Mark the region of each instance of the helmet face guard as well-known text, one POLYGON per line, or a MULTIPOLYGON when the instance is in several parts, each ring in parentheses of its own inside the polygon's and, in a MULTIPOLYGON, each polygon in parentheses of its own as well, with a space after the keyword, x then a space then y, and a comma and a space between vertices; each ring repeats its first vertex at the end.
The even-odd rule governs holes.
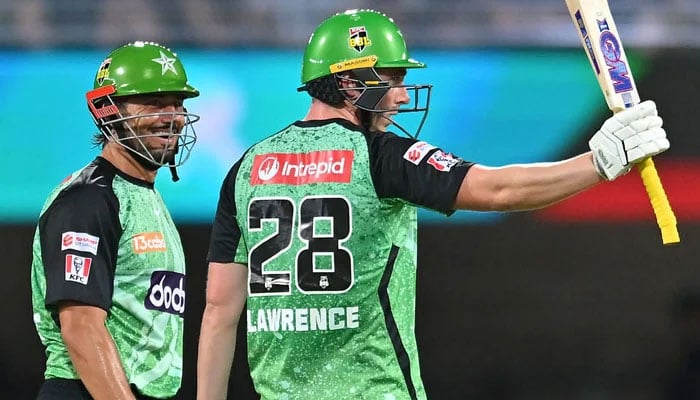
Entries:
POLYGON ((87 103, 93 121, 106 139, 124 147, 140 160, 145 160, 148 165, 156 168, 167 165, 173 168, 183 164, 188 158, 197 137, 192 124, 199 120, 199 116, 186 112, 167 112, 130 115, 124 115, 119 105, 121 97, 145 95, 154 96, 170 94, 184 98, 191 98, 199 95, 199 91, 189 84, 184 67, 175 53, 159 44, 150 42, 134 42, 121 47, 111 52, 102 63, 95 77, 93 89, 86 94, 87 103), (158 117, 169 116, 171 121, 167 132, 138 134, 134 129, 140 118, 158 117), (149 137, 158 137, 168 139, 161 152, 148 150, 143 140, 149 137), (175 125, 175 119, 180 116, 184 117, 184 125, 180 127, 175 125), (172 145, 171 150, 166 149, 172 145))
POLYGON ((408 136, 417 137, 425 121, 429 107, 431 84, 401 85, 412 93, 413 106, 399 108, 398 113, 415 112, 422 112, 423 116, 415 134, 411 134, 383 113, 398 111, 378 109, 378 105, 392 86, 388 82, 382 81, 376 69, 384 68, 425 68, 426 65, 409 57, 404 37, 391 18, 379 12, 371 10, 349 10, 330 17, 321 23, 311 35, 304 54, 301 81, 303 85, 318 78, 334 74, 337 80, 352 80, 355 84, 356 88, 345 88, 338 85, 339 90, 347 100, 359 108, 374 113, 380 113, 408 136), (361 95, 350 98, 346 95, 349 90, 359 91, 361 95), (426 96, 419 96, 424 91, 426 96))
POLYGON ((126 148, 134 155, 146 161, 154 167, 159 167, 167 165, 171 167, 177 167, 183 164, 189 157, 196 140, 196 133, 192 124, 198 121, 200 117, 187 111, 179 112, 167 112, 149 113, 134 115, 124 115, 112 96, 114 90, 113 86, 107 86, 87 92, 88 104, 93 121, 107 140, 114 142, 126 148), (165 116, 170 117, 170 123, 165 133, 138 134, 132 126, 142 118, 159 118, 165 116), (174 143, 171 157, 165 148, 158 154, 148 149, 143 140, 149 137, 158 137, 168 139, 164 147, 174 143), (185 117, 183 127, 177 127, 174 120, 179 116, 185 117))
POLYGON ((336 77, 337 81, 343 80, 353 82, 355 87, 343 87, 338 84, 338 89, 345 98, 358 108, 369 112, 376 113, 387 119, 407 136, 417 139, 424 124, 428 113, 432 85, 391 85, 389 81, 383 81, 374 68, 364 68, 352 70, 354 77, 341 76, 337 72, 336 77), (411 93, 410 97, 413 101, 409 104, 402 105, 398 110, 378 107, 381 101, 391 88, 404 88, 411 93), (413 134, 392 118, 384 114, 390 112, 406 113, 417 112, 422 113, 418 125, 413 134), (347 92, 360 92, 355 96, 350 96, 347 92))

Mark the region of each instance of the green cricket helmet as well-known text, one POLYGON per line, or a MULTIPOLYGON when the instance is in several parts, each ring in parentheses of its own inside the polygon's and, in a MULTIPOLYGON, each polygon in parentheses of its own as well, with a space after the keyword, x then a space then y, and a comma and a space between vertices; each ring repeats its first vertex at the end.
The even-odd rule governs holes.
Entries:
MULTIPOLYGON (((301 76, 302 90, 308 90, 316 81, 330 76, 347 78, 356 83, 356 88, 344 88, 336 84, 338 90, 343 94, 344 98, 361 109, 376 113, 382 113, 393 111, 376 107, 392 86, 388 81, 383 81, 376 69, 389 68, 426 68, 425 64, 409 57, 405 39, 403 35, 392 19, 377 10, 362 10, 349 10, 334 15, 322 22, 311 35, 304 53, 301 76), (350 90, 361 93, 351 99, 345 93, 350 90)), ((413 106, 399 108, 398 112, 424 112, 418 131, 422 128, 428 110, 431 85, 400 85, 413 92, 413 106), (420 91, 425 91, 426 95, 421 103, 420 91)), ((391 122, 411 137, 416 137, 418 132, 413 136, 393 121, 391 122)))
POLYGON ((303 60, 301 82, 305 84, 312 80, 323 76, 358 68, 372 67, 377 68, 424 68, 426 65, 409 57, 405 40, 401 32, 392 19, 381 13, 373 10, 349 10, 342 13, 338 13, 322 22, 310 36, 303 60))
POLYGON ((191 125, 200 118, 196 115, 186 112, 168 112, 133 115, 123 115, 118 103, 130 96, 149 95, 175 95, 184 98, 198 97, 199 91, 189 84, 185 70, 178 56, 168 48, 153 42, 136 41, 122 46, 112 51, 102 62, 94 78, 93 87, 86 95, 90 113, 95 123, 106 139, 114 141, 128 149, 139 158, 156 167, 165 165, 178 166, 186 161, 196 140, 196 135, 191 125), (180 130, 171 122, 169 136, 177 137, 178 143, 175 150, 176 159, 167 156, 165 151, 159 156, 154 155, 143 144, 142 139, 149 136, 163 136, 162 132, 137 135, 128 122, 136 118, 151 117, 170 117, 172 121, 181 116, 185 118, 185 124, 180 130), (127 134, 117 134, 125 129, 127 134))
POLYGON ((183 65, 177 55, 169 49, 157 43, 136 41, 120 47, 114 50, 105 58, 96 74, 94 82, 94 89, 110 85, 115 87, 114 97, 143 94, 164 93, 180 94, 185 98, 198 97, 199 91, 190 85, 183 65))

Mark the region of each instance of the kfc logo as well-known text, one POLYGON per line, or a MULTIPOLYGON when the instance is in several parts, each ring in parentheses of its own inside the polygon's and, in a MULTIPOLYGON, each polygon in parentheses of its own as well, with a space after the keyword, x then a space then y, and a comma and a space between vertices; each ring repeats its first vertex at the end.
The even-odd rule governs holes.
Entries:
POLYGON ((327 150, 307 153, 271 153, 255 156, 251 172, 251 185, 274 184, 299 185, 324 182, 329 183, 350 183, 354 154, 352 150, 327 150))
POLYGON ((71 254, 67 254, 65 260, 65 280, 82 284, 87 285, 89 276, 92 259, 71 254))
POLYGON ((410 146, 406 152, 404 153, 403 158, 412 163, 418 165, 425 157, 431 150, 435 149, 435 147, 423 141, 419 141, 410 146))

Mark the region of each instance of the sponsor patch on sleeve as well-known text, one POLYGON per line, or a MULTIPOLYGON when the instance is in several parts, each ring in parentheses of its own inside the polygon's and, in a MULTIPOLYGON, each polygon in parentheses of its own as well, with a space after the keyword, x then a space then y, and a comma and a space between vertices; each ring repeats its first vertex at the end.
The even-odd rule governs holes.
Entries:
POLYGON ((403 158, 412 163, 418 165, 432 149, 435 149, 435 146, 429 144, 423 141, 419 141, 410 146, 404 154, 403 158))
POLYGON ((91 253, 96 256, 99 243, 99 237, 91 235, 87 233, 68 231, 63 233, 62 232, 61 251, 68 250, 74 250, 91 253))
POLYGON ((443 172, 450 171, 452 167, 462 162, 462 159, 455 157, 451 154, 439 150, 433 153, 426 163, 433 166, 437 170, 443 172))
POLYGON ((65 280, 82 284, 87 286, 91 266, 92 258, 79 256, 67 253, 65 261, 65 280))

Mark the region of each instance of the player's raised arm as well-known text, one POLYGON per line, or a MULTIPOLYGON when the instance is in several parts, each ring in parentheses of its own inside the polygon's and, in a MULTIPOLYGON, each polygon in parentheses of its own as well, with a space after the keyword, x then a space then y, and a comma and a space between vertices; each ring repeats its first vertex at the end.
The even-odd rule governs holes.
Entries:
POLYGON ((656 106, 652 101, 648 101, 616 114, 607 119, 589 142, 592 151, 566 160, 557 162, 511 165, 495 168, 474 165, 467 174, 458 193, 455 203, 455 209, 468 209, 486 211, 511 211, 541 208, 563 200, 604 180, 612 180, 628 172, 634 163, 642 159, 662 152, 668 149, 670 145, 662 126, 662 120, 657 114, 656 106))

